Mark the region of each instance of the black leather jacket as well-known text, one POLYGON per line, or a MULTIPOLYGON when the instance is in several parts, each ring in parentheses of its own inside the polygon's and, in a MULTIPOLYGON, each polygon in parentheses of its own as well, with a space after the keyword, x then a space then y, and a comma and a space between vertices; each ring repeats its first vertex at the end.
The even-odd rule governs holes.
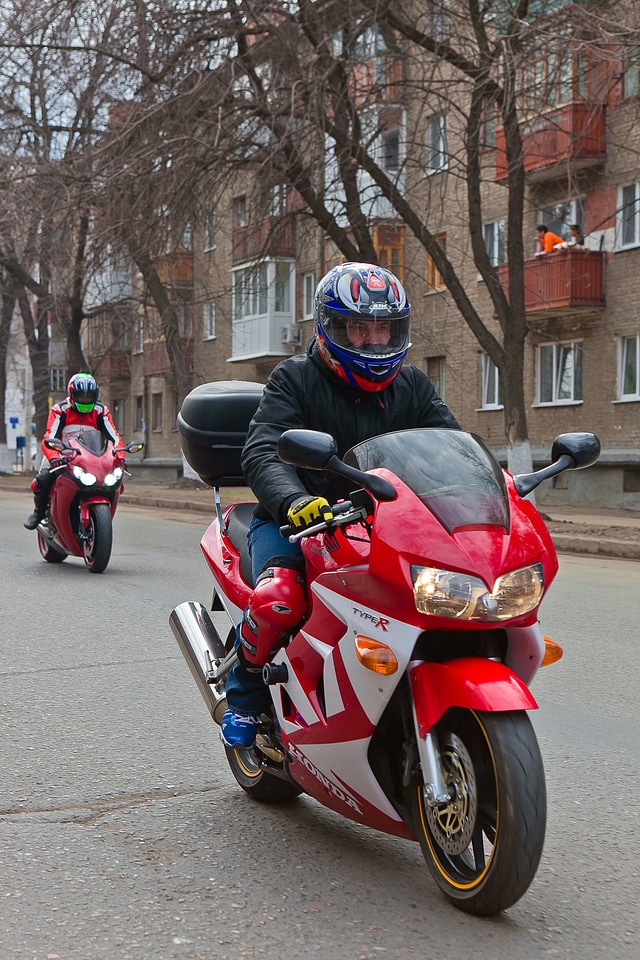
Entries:
POLYGON ((280 435, 289 428, 304 428, 327 432, 334 437, 341 457, 354 445, 368 438, 392 431, 420 427, 442 427, 460 429, 459 424, 439 396, 426 374, 411 364, 404 364, 399 374, 387 388, 378 392, 365 392, 351 387, 332 373, 312 340, 305 354, 287 358, 274 369, 267 382, 257 411, 250 425, 242 456, 244 476, 259 502, 256 515, 273 518, 279 525, 287 522, 286 511, 294 500, 307 494, 323 496, 331 503, 348 495, 354 484, 328 473, 301 470, 280 461, 275 448, 280 435))

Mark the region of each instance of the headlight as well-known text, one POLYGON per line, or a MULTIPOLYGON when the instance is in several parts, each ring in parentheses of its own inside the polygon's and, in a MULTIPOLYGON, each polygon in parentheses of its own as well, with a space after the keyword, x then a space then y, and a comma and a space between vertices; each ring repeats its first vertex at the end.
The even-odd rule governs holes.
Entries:
POLYGON ((544 592, 544 577, 542 564, 538 564, 511 572, 497 579, 490 593, 481 579, 464 574, 441 569, 412 565, 411 569, 415 604, 418 611, 429 615, 479 621, 499 621, 513 618, 529 612, 537 606, 544 592))
POLYGON ((119 482, 123 475, 123 471, 121 467, 116 467, 113 472, 105 476, 104 481, 104 486, 113 486, 119 482))
POLYGON ((73 466, 73 473, 76 478, 83 484, 87 486, 93 485, 97 482, 97 478, 92 474, 83 470, 82 468, 76 465, 77 466, 73 466))

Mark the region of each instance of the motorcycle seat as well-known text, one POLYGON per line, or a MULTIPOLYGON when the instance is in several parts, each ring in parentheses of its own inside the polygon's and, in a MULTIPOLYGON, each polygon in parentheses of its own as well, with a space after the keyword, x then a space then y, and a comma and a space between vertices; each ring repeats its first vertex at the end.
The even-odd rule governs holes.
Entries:
POLYGON ((240 571, 243 578, 248 584, 252 586, 252 576, 251 561, 247 541, 247 536, 255 505, 249 502, 234 505, 227 517, 227 537, 240 555, 240 571))

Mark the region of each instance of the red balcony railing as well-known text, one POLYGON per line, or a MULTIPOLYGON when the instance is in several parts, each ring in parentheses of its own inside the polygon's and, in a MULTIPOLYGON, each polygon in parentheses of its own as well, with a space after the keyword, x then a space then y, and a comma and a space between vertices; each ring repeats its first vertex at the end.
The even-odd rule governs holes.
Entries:
POLYGON ((295 223, 291 220, 282 221, 274 217, 266 217, 257 222, 233 229, 233 262, 237 263, 246 260, 253 260, 266 257, 295 257, 295 223))
MULTIPOLYGON (((143 365, 144 375, 157 375, 170 373, 170 362, 164 338, 159 340, 149 341, 144 342, 143 365)), ((193 339, 181 337, 180 342, 184 358, 185 370, 189 371, 193 370, 193 339)))
POLYGON ((129 379, 131 367, 130 355, 129 351, 113 350, 101 357, 93 359, 94 369, 99 381, 105 381, 117 379, 129 379))
POLYGON ((405 90, 404 75, 404 58, 397 54, 380 54, 354 63, 350 78, 350 92, 356 105, 360 106, 375 103, 400 104, 403 100, 405 90))
MULTIPOLYGON (((605 271, 606 253, 579 249, 553 253, 527 259, 524 265, 525 313, 568 312, 587 309, 600 309, 605 307, 605 271)), ((509 266, 505 264, 498 268, 499 278, 508 295, 509 266)))
MULTIPOLYGON (((605 160, 606 154, 605 105, 597 103, 574 102, 557 109, 523 121, 521 125, 525 171, 531 179, 543 179, 552 177, 570 162, 574 170, 605 160)), ((496 133, 496 181, 506 180, 509 172, 506 155, 504 128, 500 126, 496 133)))

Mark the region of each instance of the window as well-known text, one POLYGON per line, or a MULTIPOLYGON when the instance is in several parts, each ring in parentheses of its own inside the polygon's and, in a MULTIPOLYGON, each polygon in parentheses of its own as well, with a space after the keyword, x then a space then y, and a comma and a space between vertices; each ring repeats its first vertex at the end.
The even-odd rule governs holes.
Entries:
POLYGON ((636 183, 629 186, 624 187, 619 191, 618 212, 618 245, 622 248, 637 245, 640 241, 640 184, 636 183))
POLYGON ((619 389, 618 394, 620 400, 640 400, 640 336, 623 337, 619 342, 619 389))
POLYGON ((275 267, 275 311, 281 313, 291 313, 291 282, 292 266, 289 262, 277 261, 275 267))
POLYGON ((65 368, 51 367, 49 370, 49 390, 52 392, 66 392, 67 381, 65 368))
POLYGON ((505 222, 503 219, 484 224, 483 229, 485 248, 492 265, 496 266, 505 262, 505 222))
POLYGON ((133 325, 133 353, 141 353, 144 349, 144 318, 141 313, 134 318, 133 325))
POLYGON ((315 273, 308 273, 303 276, 302 283, 302 319, 311 319, 313 316, 313 305, 316 283, 316 278, 315 273))
POLYGON ((233 227, 242 227, 246 226, 247 219, 246 218, 246 197, 244 196, 233 198, 233 227))
POLYGON ((113 403, 113 409, 112 411, 114 422, 119 433, 122 434, 126 431, 125 422, 125 399, 115 399, 113 403))
POLYGON ((234 272, 233 279, 233 320, 267 314, 267 266, 265 262, 256 266, 244 268, 234 272))
POLYGON ((556 405, 581 402, 583 397, 582 386, 582 344, 577 342, 562 344, 543 344, 538 349, 538 403, 545 405, 556 405))
POLYGON ((496 146, 497 112, 495 103, 489 103, 484 105, 482 112, 479 148, 483 151, 493 150, 496 146))
POLYGON ((436 42, 442 42, 447 41, 450 37, 449 0, 431 0, 430 5, 430 25, 433 38, 436 42))
POLYGON ((287 188, 285 184, 277 184, 271 188, 269 196, 268 209, 268 215, 275 218, 282 216, 286 212, 287 200, 287 188))
POLYGON ((152 430, 157 432, 162 430, 162 402, 163 398, 161 393, 152 394, 152 430))
POLYGON ((584 223, 584 203, 582 197, 556 203, 540 209, 536 223, 544 223, 549 230, 566 240, 571 240, 570 224, 578 224, 582 227, 584 223))
POLYGON ((426 359, 426 371, 429 378, 433 384, 439 397, 443 400, 445 399, 445 358, 442 356, 433 356, 426 359))
POLYGON ((640 92, 640 47, 633 47, 626 55, 624 61, 622 77, 622 95, 624 99, 638 96, 640 92))
POLYGON ((135 398, 135 408, 134 431, 144 431, 145 427, 144 423, 143 406, 143 396, 138 394, 135 398))
POLYGON ((210 251, 216 249, 217 239, 217 217, 215 211, 209 211, 206 216, 204 234, 204 247, 205 251, 210 251))
POLYGON ((501 387, 498 368, 491 359, 486 355, 482 355, 482 409, 496 409, 501 408, 503 404, 501 387))
POLYGON ((384 170, 389 173, 395 173, 398 169, 400 165, 400 146, 399 131, 396 129, 386 131, 382 135, 382 165, 384 170))
MULTIPOLYGON (((446 286, 436 265, 431 256, 427 253, 427 291, 430 292, 445 289, 446 286)), ((434 236, 437 243, 446 254, 446 233, 441 233, 434 236)))
POLYGON ((215 302, 208 302, 203 304, 203 336, 205 340, 215 339, 216 335, 216 306, 215 302))
POLYGON ((185 301, 179 301, 176 305, 177 311, 178 311, 180 335, 184 337, 192 337, 192 308, 190 303, 185 301))
POLYGON ((430 118, 427 124, 427 172, 432 173, 444 170, 448 167, 448 162, 446 132, 447 123, 445 114, 439 114, 430 118))

